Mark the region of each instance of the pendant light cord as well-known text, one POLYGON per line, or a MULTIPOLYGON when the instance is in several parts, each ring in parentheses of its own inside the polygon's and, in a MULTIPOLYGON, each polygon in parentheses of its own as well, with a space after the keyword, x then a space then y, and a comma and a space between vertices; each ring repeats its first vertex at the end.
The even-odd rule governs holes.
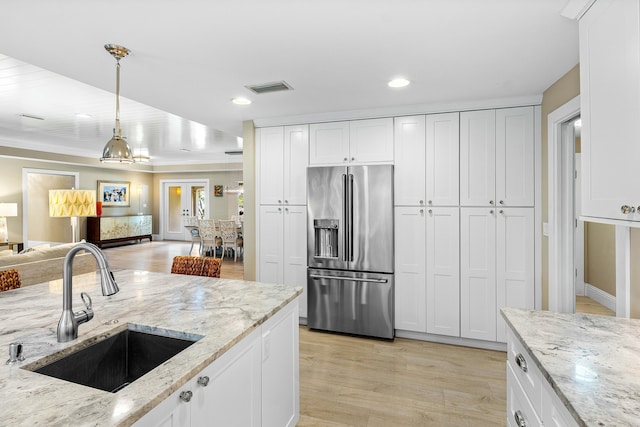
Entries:
POLYGON ((119 138, 121 137, 120 120, 120 66, 120 62, 117 58, 116 75, 116 115, 115 132, 115 136, 119 138))

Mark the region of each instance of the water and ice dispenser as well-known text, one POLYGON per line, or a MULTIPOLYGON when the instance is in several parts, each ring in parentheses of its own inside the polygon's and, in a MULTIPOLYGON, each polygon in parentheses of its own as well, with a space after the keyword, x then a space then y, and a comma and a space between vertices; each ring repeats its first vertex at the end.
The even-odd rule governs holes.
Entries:
POLYGON ((314 257, 319 258, 338 258, 338 244, 339 220, 335 219, 314 219, 315 242, 314 257))

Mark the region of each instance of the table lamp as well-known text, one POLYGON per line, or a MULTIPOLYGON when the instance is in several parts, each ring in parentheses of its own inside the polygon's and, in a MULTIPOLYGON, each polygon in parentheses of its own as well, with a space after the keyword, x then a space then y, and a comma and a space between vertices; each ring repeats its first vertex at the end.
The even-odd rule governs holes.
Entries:
POLYGON ((8 242, 8 230, 7 226, 6 217, 13 217, 17 216, 17 203, 0 203, 0 242, 8 242))
POLYGON ((72 242, 75 243, 79 241, 78 217, 96 216, 96 191, 91 190, 59 189, 49 190, 49 217, 70 217, 72 232, 72 242))

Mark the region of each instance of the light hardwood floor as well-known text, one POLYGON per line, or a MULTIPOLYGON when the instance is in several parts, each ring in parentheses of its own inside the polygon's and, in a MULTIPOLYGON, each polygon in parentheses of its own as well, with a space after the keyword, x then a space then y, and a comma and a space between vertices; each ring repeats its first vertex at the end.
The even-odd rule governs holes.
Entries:
MULTIPOLYGON (((313 331, 301 325, 300 330, 300 427, 373 426, 504 426, 506 422, 506 353, 397 338, 392 342, 313 331)), ((137 269, 169 273, 173 256, 187 254, 190 244, 179 242, 144 243, 104 249, 112 269, 137 269)), ((242 262, 224 259, 221 274, 225 278, 242 279, 242 262)), ((579 299, 577 304, 578 310, 597 310, 597 303, 579 299)))

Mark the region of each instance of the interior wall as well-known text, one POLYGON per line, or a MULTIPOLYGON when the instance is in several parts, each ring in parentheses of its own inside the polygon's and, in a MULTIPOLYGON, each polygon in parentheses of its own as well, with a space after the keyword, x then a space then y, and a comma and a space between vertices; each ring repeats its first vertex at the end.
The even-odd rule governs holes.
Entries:
MULTIPOLYGON (((23 242, 23 225, 22 220, 23 216, 22 173, 22 168, 76 172, 79 172, 79 189, 97 191, 98 180, 121 181, 127 181, 131 183, 131 188, 135 189, 139 186, 149 188, 153 187, 153 176, 149 173, 123 169, 117 169, 95 166, 88 166, 33 160, 16 157, 0 157, 0 202, 9 202, 18 203, 18 217, 7 218, 10 241, 23 242)), ((114 215, 134 215, 138 213, 138 205, 133 199, 130 207, 117 207, 103 208, 103 216, 114 215)), ((146 207, 141 207, 142 213, 158 215, 152 210, 153 201, 150 196, 146 207)), ((86 218, 80 218, 80 238, 86 238, 86 218)), ((48 215, 48 210, 40 213, 43 218, 48 215)), ((30 219, 37 213, 29 212, 30 219)), ((132 191, 132 199, 136 196, 132 191)))
MULTIPOLYGON (((542 223, 548 222, 548 178, 549 174, 548 167, 548 115, 555 110, 580 94, 579 65, 578 64, 547 89, 544 91, 541 106, 542 118, 542 163, 541 167, 542 171, 542 223)), ((549 273, 548 269, 549 241, 548 237, 543 235, 542 240, 542 308, 548 310, 548 291, 549 273)))
POLYGON ((27 227, 28 235, 25 243, 25 248, 28 242, 39 242, 56 243, 69 242, 73 240, 70 218, 53 218, 48 216, 49 204, 48 194, 49 190, 58 189, 67 189, 75 186, 75 175, 63 175, 44 173, 29 173, 27 177, 27 192, 28 196, 27 207, 28 216, 27 223, 27 227))
POLYGON ((631 318, 640 318, 640 228, 631 228, 630 245, 630 259, 631 263, 630 282, 630 292, 631 318))
POLYGON ((615 226, 607 224, 585 222, 585 282, 604 291, 613 296, 616 296, 616 279, 615 264, 616 260, 615 241, 615 226))
POLYGON ((244 168, 243 172, 244 178, 244 247, 243 259, 244 265, 244 280, 256 280, 256 201, 255 151, 255 127, 253 121, 245 121, 243 124, 243 150, 244 168))

